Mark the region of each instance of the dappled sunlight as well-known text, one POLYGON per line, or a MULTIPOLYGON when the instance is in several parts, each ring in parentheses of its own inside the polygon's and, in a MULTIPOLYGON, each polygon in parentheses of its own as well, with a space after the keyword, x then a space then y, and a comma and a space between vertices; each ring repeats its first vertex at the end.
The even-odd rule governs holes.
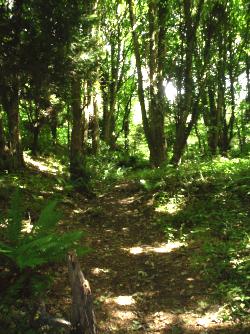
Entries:
POLYGON ((122 205, 125 205, 130 204, 134 202, 135 198, 134 196, 130 196, 132 197, 128 197, 123 199, 118 200, 118 203, 122 205))
POLYGON ((157 330, 163 330, 165 329, 167 325, 171 325, 171 324, 175 323, 176 317, 176 316, 173 312, 169 311, 168 312, 164 311, 160 311, 147 315, 145 318, 145 320, 148 325, 150 330, 155 330, 157 327, 157 330))
POLYGON ((164 311, 159 311, 149 314, 144 318, 149 327, 149 329, 153 331, 157 328, 157 330, 173 330, 179 333, 178 328, 186 331, 201 333, 201 330, 212 330, 219 327, 221 329, 228 328, 228 324, 223 324, 219 317, 219 306, 217 311, 209 311, 202 315, 194 310, 184 311, 184 312, 168 310, 164 311))
POLYGON ((104 300, 104 303, 107 304, 114 304, 112 303, 122 306, 128 306, 133 305, 137 302, 136 301, 132 295, 121 295, 117 297, 109 297, 104 300))
POLYGON ((42 172, 45 172, 50 174, 57 175, 62 172, 62 167, 57 161, 53 161, 50 159, 43 159, 39 158, 34 159, 25 152, 24 153, 24 159, 27 164, 37 169, 42 172))
POLYGON ((140 254, 155 253, 169 253, 181 247, 185 246, 185 243, 178 241, 173 241, 166 243, 162 243, 158 245, 154 246, 145 245, 132 247, 130 248, 121 248, 124 250, 134 255, 140 254))
POLYGON ((163 213, 175 214, 182 210, 185 204, 186 204, 186 200, 187 200, 183 194, 179 194, 175 196, 165 200, 162 200, 161 202, 155 209, 156 212, 163 213))
POLYGON ((114 297, 114 302, 118 303, 117 304, 122 306, 126 306, 130 305, 135 304, 135 300, 134 300, 133 296, 119 296, 115 298, 114 297))
POLYGON ((110 272, 110 269, 106 268, 101 268, 95 267, 97 268, 92 268, 91 271, 92 274, 96 276, 100 276, 104 274, 106 274, 110 272))
POLYGON ((135 314, 133 312, 126 310, 115 310, 111 312, 111 316, 114 316, 112 317, 117 318, 123 320, 124 322, 128 320, 132 320, 135 319, 135 314))
POLYGON ((84 210, 80 208, 76 208, 78 209, 74 209, 73 212, 76 214, 80 214, 84 213, 84 210))

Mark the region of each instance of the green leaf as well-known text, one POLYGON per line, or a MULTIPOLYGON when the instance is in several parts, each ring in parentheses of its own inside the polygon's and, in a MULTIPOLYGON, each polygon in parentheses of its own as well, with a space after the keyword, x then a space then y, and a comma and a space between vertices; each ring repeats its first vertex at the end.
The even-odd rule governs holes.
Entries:
POLYGON ((16 243, 19 239, 21 235, 22 225, 23 211, 22 200, 19 189, 17 189, 13 195, 11 199, 9 212, 8 213, 8 218, 6 234, 7 237, 11 242, 16 243))
POLYGON ((52 201, 47 204, 47 205, 42 211, 36 224, 33 231, 38 234, 40 235, 44 234, 48 234, 50 231, 54 229, 56 224, 57 224, 61 217, 61 214, 57 211, 56 210, 57 201, 52 201))

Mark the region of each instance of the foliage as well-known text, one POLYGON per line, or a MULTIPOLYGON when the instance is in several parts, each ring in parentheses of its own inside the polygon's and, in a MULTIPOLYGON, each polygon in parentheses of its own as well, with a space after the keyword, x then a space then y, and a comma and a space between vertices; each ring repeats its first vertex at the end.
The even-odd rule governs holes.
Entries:
POLYGON ((63 197, 74 194, 74 190, 88 198, 126 178, 136 180, 140 188, 152 195, 167 239, 179 238, 189 245, 199 245, 190 262, 214 288, 225 303, 229 315, 242 316, 250 305, 247 293, 249 228, 248 224, 250 184, 249 174, 250 120, 249 105, 250 99, 249 82, 250 74, 247 44, 249 33, 248 4, 247 0, 189 1, 122 0, 82 1, 50 0, 0 1, 0 173, 3 173, 0 203, 5 210, 11 191, 20 186, 29 193, 32 219, 26 217, 25 200, 18 191, 10 200, 10 207, 7 219, 1 218, 1 230, 0 255, 6 267, 14 278, 11 288, 14 296, 26 284, 40 291, 41 272, 43 267, 61 260, 69 249, 75 248, 81 253, 87 250, 80 247, 81 232, 59 233, 60 216, 56 210, 57 202, 52 201, 39 213, 47 197, 55 193, 63 197), (23 156, 29 169, 23 171, 23 156), (152 169, 152 165, 161 167, 152 169), (37 158, 32 159, 30 153, 37 158))
POLYGON ((224 159, 220 158, 209 162, 195 162, 183 164, 177 170, 168 166, 160 169, 140 171, 132 174, 131 178, 136 178, 145 189, 154 193, 156 209, 162 215, 159 221, 165 232, 168 239, 180 239, 188 245, 197 245, 197 251, 193 253, 190 263, 211 285, 214 292, 224 305, 223 318, 246 316, 250 305, 250 300, 248 295, 250 270, 249 263, 249 239, 250 235, 249 218, 250 179, 249 174, 250 164, 249 159, 224 159))
MULTIPOLYGON (((8 260, 6 266, 10 266, 11 270, 19 272, 19 279, 18 284, 24 283, 27 273, 32 276, 33 283, 33 287, 41 288, 43 284, 34 283, 35 274, 40 270, 41 266, 50 263, 55 263, 64 259, 68 250, 75 249, 79 255, 86 253, 86 248, 80 244, 80 240, 83 236, 83 232, 79 231, 74 231, 60 234, 57 230, 57 226, 61 216, 56 209, 57 201, 50 201, 41 212, 37 222, 34 223, 29 220, 23 220, 22 199, 19 190, 12 197, 7 219, 2 222, 3 230, 3 240, 0 244, 0 255, 4 256, 8 260)), ((20 285, 17 289, 21 289, 20 285)))

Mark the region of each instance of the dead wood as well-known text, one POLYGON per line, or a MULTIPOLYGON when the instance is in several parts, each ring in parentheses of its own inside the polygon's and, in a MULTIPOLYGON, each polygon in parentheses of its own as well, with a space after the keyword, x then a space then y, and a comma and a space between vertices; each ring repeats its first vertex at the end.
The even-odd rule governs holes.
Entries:
POLYGON ((93 300, 91 290, 88 282, 85 278, 81 270, 76 254, 73 252, 71 252, 68 257, 69 276, 70 278, 72 293, 72 303, 71 314, 72 334, 97 334, 96 325, 96 321, 94 312, 93 307, 93 300))

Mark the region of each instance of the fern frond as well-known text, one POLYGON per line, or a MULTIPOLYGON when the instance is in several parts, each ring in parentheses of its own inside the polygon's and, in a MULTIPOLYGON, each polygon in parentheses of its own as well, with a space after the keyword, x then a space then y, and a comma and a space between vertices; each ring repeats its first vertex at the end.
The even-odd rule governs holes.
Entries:
POLYGON ((22 225, 23 212, 24 212, 22 204, 21 194, 19 189, 17 189, 11 198, 10 204, 10 208, 8 212, 8 217, 7 224, 6 235, 9 241, 13 243, 17 243, 21 235, 22 225))
POLYGON ((37 222, 33 230, 34 233, 40 235, 45 235, 47 234, 54 229, 61 217, 61 215, 56 209, 57 201, 53 201, 49 202, 41 212, 41 213, 37 222))
POLYGON ((1 242, 0 243, 0 255, 1 253, 7 256, 12 253, 13 249, 13 247, 7 245, 1 242))

